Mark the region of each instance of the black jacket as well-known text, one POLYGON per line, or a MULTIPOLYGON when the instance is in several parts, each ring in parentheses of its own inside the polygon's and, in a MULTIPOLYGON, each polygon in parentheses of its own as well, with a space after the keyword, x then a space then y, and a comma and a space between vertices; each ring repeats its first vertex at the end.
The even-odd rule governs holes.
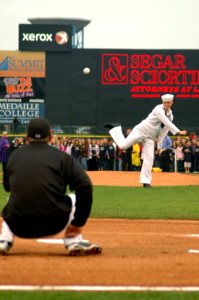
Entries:
POLYGON ((75 218, 71 223, 76 226, 84 226, 90 213, 92 202, 92 185, 90 179, 76 162, 73 157, 46 144, 42 143, 32 143, 16 150, 14 152, 9 159, 4 175, 3 182, 5 190, 11 192, 9 200, 2 213, 3 217, 15 235, 22 237, 31 238, 44 236, 54 234, 60 231, 66 226, 71 208, 71 200, 65 193, 68 184, 71 191, 75 191, 76 197, 76 207, 75 218))

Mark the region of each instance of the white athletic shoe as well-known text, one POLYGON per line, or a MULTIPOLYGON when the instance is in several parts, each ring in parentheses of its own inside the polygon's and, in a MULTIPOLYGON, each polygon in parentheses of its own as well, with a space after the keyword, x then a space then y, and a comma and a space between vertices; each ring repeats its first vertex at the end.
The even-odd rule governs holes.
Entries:
POLYGON ((99 246, 95 244, 93 244, 87 241, 81 240, 83 241, 76 242, 70 243, 72 244, 65 245, 65 247, 67 255, 72 256, 76 256, 93 255, 99 254, 102 252, 102 248, 99 246))
POLYGON ((7 254, 11 248, 13 244, 12 243, 12 242, 7 241, 3 240, 0 240, 0 254, 7 254))

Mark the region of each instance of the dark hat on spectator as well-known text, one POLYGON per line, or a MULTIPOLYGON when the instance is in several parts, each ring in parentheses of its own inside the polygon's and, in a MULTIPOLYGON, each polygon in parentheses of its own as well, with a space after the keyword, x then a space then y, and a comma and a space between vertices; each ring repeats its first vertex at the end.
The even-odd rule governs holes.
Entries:
POLYGON ((48 121, 46 119, 42 118, 36 118, 31 120, 28 126, 27 134, 29 138, 30 137, 36 139, 43 139, 49 136, 50 136, 50 125, 48 121))

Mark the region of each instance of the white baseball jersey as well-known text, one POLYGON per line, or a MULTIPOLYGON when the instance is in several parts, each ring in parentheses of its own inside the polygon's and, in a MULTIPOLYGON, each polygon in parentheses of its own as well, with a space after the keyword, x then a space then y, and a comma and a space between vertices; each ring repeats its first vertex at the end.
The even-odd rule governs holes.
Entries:
POLYGON ((161 104, 156 106, 153 110, 148 116, 148 117, 136 126, 135 127, 139 132, 143 134, 143 136, 152 139, 158 138, 158 148, 161 148, 162 143, 164 139, 168 132, 169 131, 171 131, 174 135, 178 132, 181 131, 172 123, 173 119, 173 115, 171 109, 167 114, 163 106, 163 104, 161 104))

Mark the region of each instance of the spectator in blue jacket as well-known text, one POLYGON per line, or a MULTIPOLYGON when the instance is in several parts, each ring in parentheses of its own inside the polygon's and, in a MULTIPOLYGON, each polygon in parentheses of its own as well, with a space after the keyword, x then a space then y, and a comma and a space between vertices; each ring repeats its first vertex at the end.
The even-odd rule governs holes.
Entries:
POLYGON ((166 136, 163 142, 161 150, 161 168, 163 172, 170 172, 170 165, 171 159, 170 155, 171 153, 172 141, 170 137, 168 136, 166 136))

